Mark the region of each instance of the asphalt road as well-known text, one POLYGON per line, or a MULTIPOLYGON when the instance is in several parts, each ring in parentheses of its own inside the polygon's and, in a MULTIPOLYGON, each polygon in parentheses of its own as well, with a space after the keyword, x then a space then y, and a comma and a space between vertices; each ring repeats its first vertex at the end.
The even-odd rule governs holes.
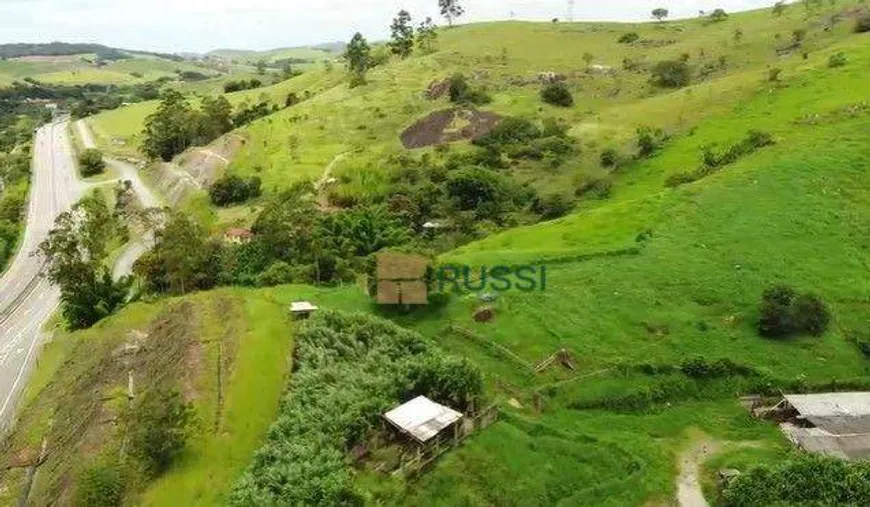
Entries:
MULTIPOLYGON (((161 208, 161 201, 144 183, 140 177, 137 168, 127 163, 107 157, 105 157, 106 164, 118 175, 119 180, 127 180, 131 182, 131 187, 143 208, 161 208)), ((154 241, 153 234, 149 233, 145 237, 136 239, 129 242, 117 260, 113 270, 113 275, 116 279, 132 273, 132 268, 135 261, 151 247, 154 241)), ((84 121, 80 120, 75 125, 83 144, 87 148, 95 148, 96 144, 88 127, 84 121)))
MULTIPOLYGON (((70 209, 86 192, 90 185, 78 179, 72 148, 68 133, 68 121, 48 124, 37 131, 34 141, 30 200, 28 206, 25 236, 17 254, 0 280, 0 430, 6 430, 13 421, 16 404, 38 355, 40 345, 50 336, 41 329, 59 306, 60 291, 41 275, 43 261, 38 254, 38 246, 46 238, 58 215, 70 209)), ((135 167, 116 160, 107 159, 107 164, 123 180, 130 180, 134 191, 144 207, 160 207, 160 201, 141 180, 135 167)), ((133 263, 153 244, 153 234, 130 242, 117 261, 113 271, 116 277, 131 273, 133 263)), ((86 147, 94 147, 93 140, 85 124, 78 121, 76 127, 86 147)))
POLYGON ((46 237, 58 215, 70 209, 84 193, 87 186, 77 178, 66 122, 56 122, 38 129, 34 140, 31 190, 24 238, 17 254, 0 280, 0 428, 6 429, 11 421, 17 399, 22 390, 41 344, 47 337, 42 328, 57 308, 59 301, 59 290, 40 275, 43 262, 38 253, 38 246, 46 237))

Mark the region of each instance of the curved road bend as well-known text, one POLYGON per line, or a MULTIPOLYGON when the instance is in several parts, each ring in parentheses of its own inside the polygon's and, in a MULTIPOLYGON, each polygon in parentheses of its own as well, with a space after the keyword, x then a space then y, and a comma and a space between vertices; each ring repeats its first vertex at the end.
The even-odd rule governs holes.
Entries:
POLYGON ((83 195, 86 185, 78 180, 65 122, 55 122, 39 128, 34 139, 31 190, 27 213, 25 234, 17 254, 0 280, 0 429, 7 429, 12 419, 17 399, 23 387, 39 346, 47 336, 41 329, 59 305, 59 290, 40 275, 42 261, 37 254, 39 245, 47 236, 57 216, 70 208, 83 195))
MULTIPOLYGON (((136 168, 126 163, 106 157, 105 159, 109 167, 115 171, 121 180, 129 180, 133 191, 139 200, 143 208, 162 208, 160 200, 142 181, 136 168)), ((130 241, 117 260, 112 274, 116 279, 132 273, 133 263, 153 245, 154 239, 153 234, 149 232, 145 237, 130 241)), ((84 120, 79 120, 74 124, 85 148, 95 148, 96 144, 90 131, 84 120)))

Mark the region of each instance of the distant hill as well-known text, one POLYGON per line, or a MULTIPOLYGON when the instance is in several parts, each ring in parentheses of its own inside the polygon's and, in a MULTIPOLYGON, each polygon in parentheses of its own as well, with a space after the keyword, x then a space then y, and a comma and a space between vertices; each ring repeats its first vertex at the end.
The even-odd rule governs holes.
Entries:
POLYGON ((214 50, 207 53, 205 57, 217 58, 242 62, 254 62, 260 60, 272 63, 278 61, 292 60, 299 64, 304 61, 313 62, 334 57, 344 52, 345 42, 330 42, 316 45, 284 48, 278 48, 262 51, 231 49, 227 48, 214 50))
POLYGON ((83 54, 95 54, 100 58, 107 60, 118 60, 131 57, 127 53, 117 49, 98 44, 74 44, 59 42, 45 43, 47 44, 18 43, 4 44, 0 45, 0 57, 5 59, 16 58, 31 56, 67 56, 83 54))

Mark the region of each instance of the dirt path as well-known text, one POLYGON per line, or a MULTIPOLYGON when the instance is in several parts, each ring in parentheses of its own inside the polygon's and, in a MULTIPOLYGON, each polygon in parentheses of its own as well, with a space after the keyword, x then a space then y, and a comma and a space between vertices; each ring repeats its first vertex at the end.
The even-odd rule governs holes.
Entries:
POLYGON ((332 171, 337 164, 352 153, 350 152, 344 152, 334 157, 332 161, 325 167, 324 172, 320 179, 315 185, 315 188, 317 192, 317 201, 318 205, 321 209, 325 209, 329 208, 328 196, 325 190, 328 185, 332 171))
POLYGON ((700 436, 680 457, 680 471, 677 481, 677 502, 682 507, 705 507, 709 505, 704 497, 701 485, 701 473, 700 468, 703 463, 722 448, 722 443, 707 436, 700 436))

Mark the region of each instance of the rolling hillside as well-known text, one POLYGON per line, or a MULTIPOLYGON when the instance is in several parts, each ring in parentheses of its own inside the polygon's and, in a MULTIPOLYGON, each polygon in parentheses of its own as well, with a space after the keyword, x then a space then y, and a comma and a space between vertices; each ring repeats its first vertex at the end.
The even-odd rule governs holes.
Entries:
MULTIPOLYGON (((717 502, 716 471, 784 460, 793 453, 774 423, 753 419, 737 400, 746 393, 870 388, 867 357, 870 281, 870 109, 865 88, 870 79, 870 34, 853 34, 854 2, 840 2, 809 17, 802 7, 791 6, 781 18, 767 10, 733 14, 718 24, 700 20, 636 25, 496 23, 442 30, 435 54, 392 61, 371 71, 366 85, 351 89, 342 70, 321 68, 267 88, 229 95, 235 105, 263 94, 272 102, 308 90, 312 97, 235 132, 247 141, 226 169, 234 174, 261 176, 268 195, 304 179, 318 179, 329 164, 345 192, 374 193, 390 179, 380 166, 405 153, 399 134, 417 119, 451 106, 446 98, 426 98, 428 85, 460 71, 494 97, 484 110, 535 119, 561 118, 581 149, 556 169, 528 161, 502 169, 505 175, 543 190, 574 194, 578 179, 607 177, 613 186, 608 197, 579 199, 573 212, 559 219, 503 230, 440 255, 439 262, 475 266, 546 265, 547 290, 495 292, 490 323, 473 318, 482 303, 476 292, 457 294, 418 312, 394 312, 379 308, 356 286, 225 289, 134 304, 88 331, 63 335, 48 348, 30 385, 17 428, 4 448, 7 457, 45 445, 51 449, 34 482, 33 504, 70 500, 83 469, 123 442, 111 423, 129 382, 120 365, 124 345, 134 344, 147 352, 135 385, 176 384, 193 403, 204 428, 176 463, 158 480, 135 482, 130 503, 223 505, 281 409, 280 392, 293 393, 291 343, 298 328, 285 312, 290 301, 309 299, 324 309, 372 313, 420 333, 448 353, 470 359, 483 370, 487 401, 500 407, 500 420, 442 458, 415 480, 391 477, 345 460, 355 487, 367 505, 672 505, 686 463, 696 463, 707 499, 717 502), (821 297, 833 319, 822 335, 775 339, 758 336, 759 305, 764 290, 780 282, 821 297), (692 63, 692 84, 673 91, 651 86, 648 71, 626 70, 638 62, 683 58, 692 63), (635 151, 638 126, 663 128, 670 135, 651 156, 633 158, 614 169, 602 167, 600 153, 610 146, 624 155, 635 151), (577 102, 571 109, 541 104, 539 73, 564 74, 577 102), (571 353, 574 369, 557 366, 535 373, 535 366, 562 349, 571 353), (754 133, 770 135, 759 149, 732 151, 754 133), (87 409, 82 426, 70 426, 66 416, 78 404, 87 409), (801 50, 785 49, 796 30, 806 30, 801 50), (620 45, 618 37, 636 31, 639 41, 620 45), (737 153, 725 162, 710 162, 711 155, 737 153), (709 455, 691 451, 711 441, 709 455), (158 350, 173 343, 171 358, 158 350)), ((105 148, 133 155, 143 120, 157 105, 147 102, 104 113, 89 120, 105 148)), ((0 477, 6 500, 16 499, 25 471, 16 467, 0 477)), ((416 155, 469 149, 462 143, 418 150, 416 155)), ((229 211, 246 217, 252 209, 242 206, 229 211)))

